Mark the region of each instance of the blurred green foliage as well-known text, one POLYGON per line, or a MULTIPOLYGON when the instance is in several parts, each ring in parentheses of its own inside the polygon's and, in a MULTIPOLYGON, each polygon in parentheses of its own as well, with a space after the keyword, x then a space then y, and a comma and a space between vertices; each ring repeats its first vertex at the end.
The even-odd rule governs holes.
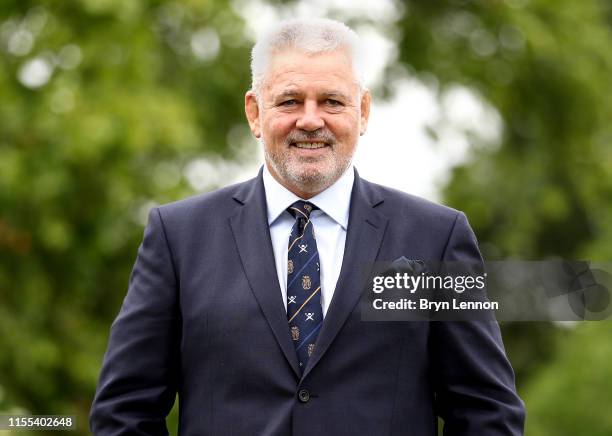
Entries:
MULTIPOLYGON (((227 2, 216 0, 149 1, 91 0, 4 0, 0 12, 0 411, 18 408, 35 413, 78 414, 80 434, 87 434, 86 421, 110 326, 123 297, 149 206, 174 200, 194 192, 183 176, 191 160, 204 156, 235 157, 240 150, 244 91, 249 87, 248 54, 250 43, 244 36, 244 24, 227 2)), ((457 84, 470 88, 498 110, 504 128, 499 145, 474 141, 470 159, 455 169, 445 192, 445 202, 467 212, 487 259, 564 257, 606 260, 612 258, 612 19, 611 0, 498 0, 450 0, 429 2, 405 1, 395 29, 380 29, 398 39, 399 64, 426 82, 437 81, 440 92, 457 84)), ((528 434, 534 435, 612 434, 611 325, 602 321, 567 330, 543 323, 505 324, 504 337, 528 411, 528 434)), ((387 84, 393 83, 397 69, 390 66, 387 84)))
POLYGON ((612 434, 612 416, 609 412, 612 404, 612 343, 612 330, 609 323, 588 322, 578 326, 573 332, 561 335, 559 352, 555 359, 535 374, 532 381, 525 389, 523 395, 528 407, 527 435, 537 435, 573 436, 577 435, 604 436, 612 434))
POLYGON ((110 326, 124 296, 148 208, 153 203, 169 202, 194 192, 182 175, 185 165, 195 157, 214 154, 231 157, 235 147, 228 145, 228 135, 236 125, 243 124, 242 94, 249 86, 248 62, 250 45, 243 37, 243 23, 223 1, 193 1, 171 2, 141 0, 21 1, 3 1, 0 10, 0 351, 0 410, 18 407, 34 413, 77 413, 81 434, 87 434, 87 417, 110 326))

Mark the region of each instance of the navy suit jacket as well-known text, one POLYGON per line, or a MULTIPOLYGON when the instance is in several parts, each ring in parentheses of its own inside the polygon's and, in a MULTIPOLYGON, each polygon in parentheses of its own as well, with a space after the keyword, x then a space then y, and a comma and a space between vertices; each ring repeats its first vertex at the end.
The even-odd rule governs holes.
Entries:
POLYGON ((167 435, 165 419, 179 393, 180 435, 278 435, 282 436, 345 435, 437 435, 437 415, 445 421, 445 435, 497 436, 523 434, 524 406, 515 389, 513 372, 505 354, 498 326, 495 322, 362 322, 359 303, 363 266, 379 260, 407 259, 481 261, 476 239, 463 213, 363 180, 356 174, 352 195, 344 259, 336 288, 314 352, 301 376, 278 283, 267 220, 265 193, 261 174, 250 181, 152 209, 133 270, 126 298, 114 323, 89 421, 95 435, 167 435))

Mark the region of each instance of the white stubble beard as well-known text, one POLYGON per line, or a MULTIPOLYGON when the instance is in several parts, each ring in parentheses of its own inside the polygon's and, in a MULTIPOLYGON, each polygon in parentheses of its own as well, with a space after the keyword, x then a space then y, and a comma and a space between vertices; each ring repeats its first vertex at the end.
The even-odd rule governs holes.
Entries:
POLYGON ((266 162, 282 180, 286 181, 290 185, 298 187, 302 192, 317 193, 321 192, 329 187, 343 175, 351 163, 354 152, 344 158, 334 153, 333 144, 330 154, 322 159, 317 164, 319 170, 304 168, 313 164, 313 159, 307 159, 303 161, 290 151, 290 144, 279 153, 270 152, 266 146, 263 138, 260 138, 260 142, 263 147, 266 162))

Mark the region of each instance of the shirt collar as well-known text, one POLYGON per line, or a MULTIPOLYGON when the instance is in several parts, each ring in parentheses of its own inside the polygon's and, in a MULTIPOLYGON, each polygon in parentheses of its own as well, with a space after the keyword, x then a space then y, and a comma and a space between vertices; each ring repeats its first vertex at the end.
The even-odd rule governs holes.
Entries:
MULTIPOLYGON (((354 171, 352 163, 340 178, 331 186, 308 200, 339 224, 346 230, 348 225, 351 192, 354 180, 354 171)), ((264 163, 263 174, 263 180, 266 197, 268 217, 268 224, 271 225, 290 205, 301 199, 279 183, 270 173, 266 165, 264 163)))

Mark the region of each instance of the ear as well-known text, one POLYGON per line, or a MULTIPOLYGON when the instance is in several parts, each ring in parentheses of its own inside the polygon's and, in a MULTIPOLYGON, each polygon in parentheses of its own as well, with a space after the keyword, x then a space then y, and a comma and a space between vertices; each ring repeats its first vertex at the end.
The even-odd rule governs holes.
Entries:
POLYGON ((249 126, 253 134, 256 138, 260 138, 261 136, 260 115, 257 97, 253 91, 251 89, 245 93, 245 111, 249 126))
POLYGON ((365 89, 362 94, 360 105, 361 110, 360 129, 360 135, 364 135, 366 131, 368 123, 370 111, 371 97, 370 91, 367 89, 365 89))

